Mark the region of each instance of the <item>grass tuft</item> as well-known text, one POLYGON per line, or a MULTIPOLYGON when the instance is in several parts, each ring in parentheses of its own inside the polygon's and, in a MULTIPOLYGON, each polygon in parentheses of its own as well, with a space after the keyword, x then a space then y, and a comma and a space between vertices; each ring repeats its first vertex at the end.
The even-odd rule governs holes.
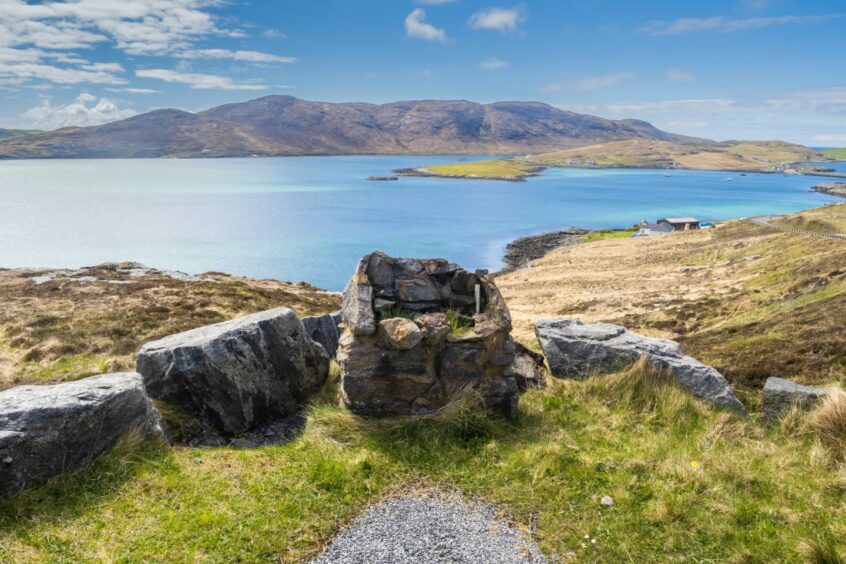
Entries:
POLYGON ((832 453, 837 460, 846 460, 846 391, 839 389, 833 388, 820 404, 810 413, 808 418, 810 427, 821 441, 832 453))

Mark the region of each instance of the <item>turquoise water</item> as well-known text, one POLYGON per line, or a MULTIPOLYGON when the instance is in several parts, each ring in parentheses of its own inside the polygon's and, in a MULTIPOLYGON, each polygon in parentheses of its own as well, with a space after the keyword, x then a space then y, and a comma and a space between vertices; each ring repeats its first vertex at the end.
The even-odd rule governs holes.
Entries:
POLYGON ((0 161, 0 267, 70 267, 120 260, 134 260, 151 266, 195 273, 214 270, 259 277, 301 280, 339 291, 353 270, 358 257, 376 249, 400 256, 441 256, 470 267, 498 268, 504 245, 514 237, 573 226, 590 228, 623 227, 664 216, 695 216, 703 220, 797 211, 837 199, 809 191, 821 178, 754 174, 744 175, 715 172, 673 171, 669 179, 658 170, 583 170, 551 169, 525 183, 408 178, 393 182, 367 182, 367 176, 388 174, 395 168, 458 161, 459 157, 391 157, 387 156, 177 160, 64 160, 0 161))

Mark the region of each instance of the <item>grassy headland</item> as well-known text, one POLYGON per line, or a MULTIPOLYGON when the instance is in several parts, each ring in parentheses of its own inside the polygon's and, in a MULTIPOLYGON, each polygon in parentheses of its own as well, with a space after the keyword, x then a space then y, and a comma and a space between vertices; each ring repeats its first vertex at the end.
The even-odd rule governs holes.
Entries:
POLYGON ((823 155, 806 147, 777 141, 729 141, 722 143, 703 143, 699 142, 681 143, 640 139, 611 142, 510 159, 470 162, 439 166, 428 166, 415 170, 426 171, 431 175, 473 179, 481 177, 508 180, 523 179, 547 167, 614 168, 674 168, 700 170, 710 170, 771 172, 784 163, 818 160, 825 160, 823 155))
POLYGON ((832 148, 821 151, 827 157, 839 160, 846 160, 846 148, 832 148))
POLYGON ((153 271, 144 276, 131 276, 128 269, 95 268, 39 283, 32 279, 50 272, 30 269, 0 270, 0 389, 24 383, 49 383, 75 379, 104 372, 132 369, 136 352, 142 343, 174 333, 275 307, 286 306, 303 315, 326 312, 340 308, 340 297, 306 285, 267 280, 257 280, 217 273, 201 274, 202 281, 184 281, 153 271))
MULTIPOLYGON (((500 505, 519 525, 530 528, 544 552, 571 561, 634 561, 837 562, 846 549, 846 398, 841 395, 810 414, 793 413, 772 430, 694 401, 667 378, 638 366, 617 375, 561 382, 523 394, 517 422, 486 418, 472 403, 458 404, 436 417, 379 419, 359 418, 337 406, 338 368, 310 407, 304 434, 287 444, 253 449, 166 447, 128 442, 89 469, 0 504, 0 561, 299 561, 311 556, 364 507, 391 493, 433 488, 459 491, 500 505), (606 494, 615 500, 611 508, 599 505, 606 494)), ((648 238, 610 238, 567 247, 535 262, 533 267, 497 277, 514 316, 517 336, 529 342, 531 321, 542 315, 577 315, 585 319, 618 321, 645 332, 680 337, 690 353, 723 369, 752 410, 763 378, 775 374, 808 383, 846 383, 846 352, 841 322, 846 308, 846 244, 794 235, 743 222, 732 222, 718 229, 648 238)), ((282 295, 297 288, 223 278, 214 287, 151 285, 141 295, 109 295, 126 290, 91 284, 89 292, 106 296, 94 323, 74 323, 78 340, 106 342, 98 328, 124 326, 134 299, 143 296, 171 312, 140 333, 157 336, 193 310, 174 301, 178 299, 221 316, 303 300, 301 310, 330 309, 338 303, 322 294, 282 295)), ((51 339, 33 332, 54 324, 34 322, 56 308, 71 319, 90 309, 76 284, 55 284, 49 292, 27 288, 32 281, 16 281, 1 299, 19 314, 2 317, 6 345, 26 326, 34 347, 51 339), (26 303, 36 304, 41 314, 26 314, 26 303)), ((846 204, 807 212, 828 225, 842 225, 846 204)))

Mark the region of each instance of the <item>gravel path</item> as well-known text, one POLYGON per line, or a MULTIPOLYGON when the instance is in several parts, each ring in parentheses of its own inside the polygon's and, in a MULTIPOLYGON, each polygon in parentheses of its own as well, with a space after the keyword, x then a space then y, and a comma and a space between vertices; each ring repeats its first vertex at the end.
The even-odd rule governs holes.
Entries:
POLYGON ((337 536, 313 562, 317 564, 340 563, 346 564, 407 563, 431 563, 440 562, 463 563, 538 563, 547 561, 530 538, 498 517, 493 507, 477 503, 469 504, 454 496, 409 495, 386 500, 370 508, 337 536))

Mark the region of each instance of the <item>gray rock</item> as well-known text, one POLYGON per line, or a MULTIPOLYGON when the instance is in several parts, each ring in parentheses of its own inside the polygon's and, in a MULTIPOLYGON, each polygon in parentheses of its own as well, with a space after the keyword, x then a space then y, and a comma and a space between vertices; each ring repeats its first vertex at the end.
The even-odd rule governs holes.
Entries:
POLYGON ((231 436, 248 430, 267 421, 290 414, 313 393, 320 389, 328 373, 329 357, 324 347, 307 337, 303 324, 289 308, 279 308, 174 335, 143 345, 137 356, 137 369, 143 376, 149 394, 153 397, 179 405, 224 434, 231 436))
POLYGON ((423 334, 415 322, 404 318, 392 318, 383 320, 379 324, 378 332, 384 343, 394 350, 408 350, 418 345, 423 339, 423 334))
POLYGON ((612 373, 626 368, 644 356, 650 365, 663 370, 670 370, 682 387, 699 399, 746 415, 746 409, 736 397, 730 385, 718 371, 684 354, 680 345, 674 341, 649 337, 634 333, 621 326, 603 323, 585 324, 573 318, 538 319, 535 323, 535 332, 542 347, 553 376, 561 378, 585 378, 594 373, 612 373))
POLYGON ((0 392, 0 460, 4 462, 0 475, 0 495, 13 494, 23 489, 39 485, 56 476, 85 466, 100 454, 112 448, 119 439, 130 432, 138 432, 146 438, 165 438, 161 417, 145 391, 142 377, 135 373, 113 373, 51 386, 21 386, 0 392))
POLYGON ((612 497, 610 496, 603 496, 600 501, 601 506, 607 506, 609 507, 614 505, 614 501, 612 497))
POLYGON ((373 287, 368 283, 359 283, 355 277, 349 281, 343 295, 342 312, 342 322, 354 333, 360 335, 368 335, 376 332, 376 325, 373 304, 373 287))
POLYGON ((777 421, 794 406, 803 409, 808 409, 827 395, 827 389, 801 385, 785 379, 774 377, 769 377, 766 382, 763 391, 763 399, 762 403, 763 413, 763 420, 767 423, 773 423, 777 421))
POLYGON ((506 374, 514 377, 519 390, 524 391, 528 389, 545 387, 547 371, 544 364, 544 359, 542 355, 530 350, 519 343, 515 343, 515 347, 516 351, 512 365, 506 370, 506 374))
POLYGON ((303 318, 302 321, 307 335, 313 340, 321 344, 332 359, 336 356, 340 335, 341 311, 331 313, 321 316, 311 316, 303 318))

